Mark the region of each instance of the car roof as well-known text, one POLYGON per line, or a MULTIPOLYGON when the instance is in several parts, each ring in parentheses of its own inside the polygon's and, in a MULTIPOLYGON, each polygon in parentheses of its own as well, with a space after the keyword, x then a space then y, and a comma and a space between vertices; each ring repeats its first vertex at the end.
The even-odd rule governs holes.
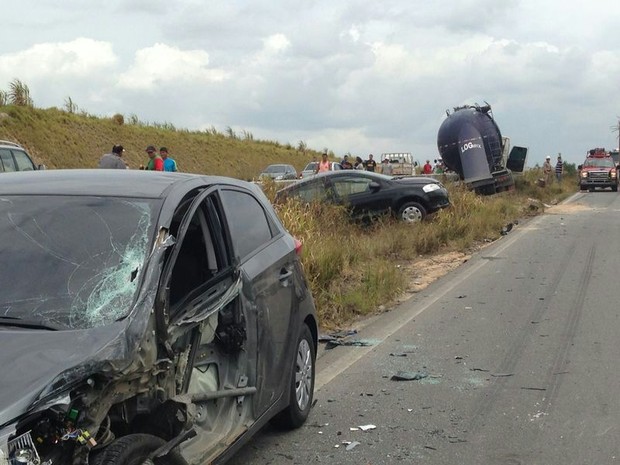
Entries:
POLYGON ((379 173, 375 173, 363 170, 352 170, 350 169, 346 170, 340 169, 342 170, 329 171, 317 173, 313 176, 299 180, 292 184, 281 189, 284 190, 308 183, 317 181, 317 179, 328 178, 334 177, 334 178, 347 176, 362 177, 367 177, 384 181, 393 179, 392 177, 383 175, 379 173))
POLYGON ((0 146, 5 147, 18 148, 24 150, 24 148, 18 143, 12 141, 4 140, 0 139, 0 146))
POLYGON ((252 185, 243 181, 217 176, 207 176, 185 173, 158 172, 139 170, 86 169, 53 170, 4 173, 0 183, 0 195, 76 195, 157 198, 165 197, 168 191, 177 187, 184 191, 203 185, 220 184, 237 185, 247 187, 252 185))
POLYGON ((271 164, 267 166, 266 169, 272 167, 285 168, 290 167, 295 168, 292 165, 288 164, 271 164))

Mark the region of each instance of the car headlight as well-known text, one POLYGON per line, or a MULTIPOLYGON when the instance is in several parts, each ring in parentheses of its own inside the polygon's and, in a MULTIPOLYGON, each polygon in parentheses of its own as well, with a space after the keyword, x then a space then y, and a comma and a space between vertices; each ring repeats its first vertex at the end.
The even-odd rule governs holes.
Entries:
POLYGON ((588 176, 588 172, 586 171, 582 171, 581 173, 581 177, 583 178, 587 178, 588 176))
POLYGON ((40 458, 29 431, 9 441, 7 439, 13 433, 9 430, 3 430, 0 434, 0 465, 16 464, 33 465, 41 465, 41 460, 40 458))
POLYGON ((441 187, 437 184, 431 183, 433 184, 427 184, 422 187, 424 188, 422 188, 425 193, 429 193, 433 191, 441 189, 441 187))

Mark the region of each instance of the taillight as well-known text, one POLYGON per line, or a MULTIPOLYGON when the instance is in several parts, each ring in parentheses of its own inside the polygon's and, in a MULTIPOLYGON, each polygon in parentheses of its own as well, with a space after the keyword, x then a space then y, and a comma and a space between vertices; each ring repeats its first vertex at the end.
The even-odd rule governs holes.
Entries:
POLYGON ((295 246, 295 251, 298 256, 301 256, 302 252, 302 248, 303 246, 301 241, 300 241, 296 238, 294 238, 295 246))

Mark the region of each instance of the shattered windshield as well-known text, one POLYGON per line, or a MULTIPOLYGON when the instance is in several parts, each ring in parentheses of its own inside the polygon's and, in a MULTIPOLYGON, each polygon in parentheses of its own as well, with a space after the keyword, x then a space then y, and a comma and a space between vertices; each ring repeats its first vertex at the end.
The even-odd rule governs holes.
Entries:
POLYGON ((100 197, 39 196, 0 196, 0 255, 2 262, 0 269, 0 316, 7 320, 40 321, 63 328, 80 329, 106 325, 128 314, 135 295, 154 234, 154 216, 159 202, 154 200, 100 197))

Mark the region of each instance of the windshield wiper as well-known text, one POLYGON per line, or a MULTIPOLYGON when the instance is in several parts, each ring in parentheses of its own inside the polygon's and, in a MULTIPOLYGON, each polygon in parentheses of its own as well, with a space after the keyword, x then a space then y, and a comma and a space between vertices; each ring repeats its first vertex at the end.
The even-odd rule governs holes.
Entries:
POLYGON ((31 329, 39 329, 56 331, 64 328, 59 325, 55 325, 50 323, 43 320, 28 319, 24 319, 17 317, 4 316, 0 316, 0 326, 13 326, 26 328, 31 329))

